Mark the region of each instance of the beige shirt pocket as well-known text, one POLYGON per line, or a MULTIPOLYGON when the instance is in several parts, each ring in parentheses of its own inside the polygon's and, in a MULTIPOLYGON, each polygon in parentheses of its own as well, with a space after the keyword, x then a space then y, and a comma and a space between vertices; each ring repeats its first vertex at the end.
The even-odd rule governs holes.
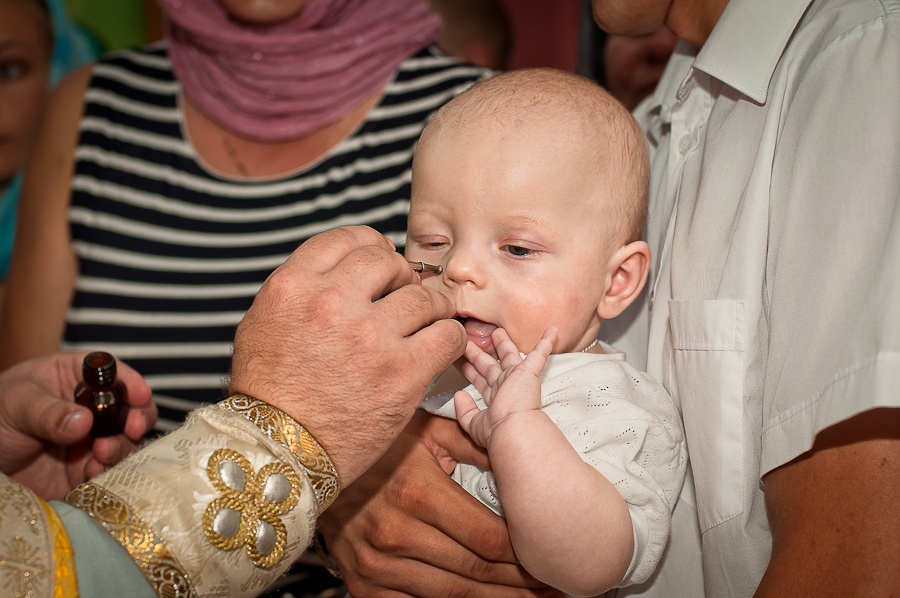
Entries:
POLYGON ((673 349, 676 386, 682 408, 689 455, 694 477, 698 512, 702 532, 741 514, 744 459, 744 423, 743 393, 745 342, 745 311, 743 302, 731 300, 670 301, 668 302, 673 349))

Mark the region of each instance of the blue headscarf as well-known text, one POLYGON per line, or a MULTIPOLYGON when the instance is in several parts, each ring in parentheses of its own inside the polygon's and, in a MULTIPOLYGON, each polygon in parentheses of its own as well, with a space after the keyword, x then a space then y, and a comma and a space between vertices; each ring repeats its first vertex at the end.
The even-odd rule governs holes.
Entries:
MULTIPOLYGON (((53 46, 48 83, 50 87, 55 86, 66 73, 96 58, 99 52, 88 36, 71 21, 64 0, 45 0, 49 10, 53 32, 53 46)), ((0 195, 0 280, 6 279, 14 238, 18 198, 21 187, 22 174, 20 170, 14 177, 10 184, 0 195)))

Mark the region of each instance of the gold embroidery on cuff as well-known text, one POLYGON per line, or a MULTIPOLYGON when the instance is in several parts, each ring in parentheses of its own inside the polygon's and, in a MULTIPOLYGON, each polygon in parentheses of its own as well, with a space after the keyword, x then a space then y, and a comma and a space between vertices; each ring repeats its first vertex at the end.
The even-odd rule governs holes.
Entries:
POLYGON ((301 481, 289 465, 279 462, 267 463, 255 474, 248 459, 236 451, 229 449, 219 449, 213 453, 208 462, 207 471, 211 483, 222 495, 211 502, 204 514, 203 524, 206 535, 212 545, 223 550, 232 550, 244 545, 253 565, 262 568, 269 568, 279 561, 283 555, 287 544, 286 527, 280 517, 295 507, 299 501, 301 490, 301 481))
POLYGON ((89 482, 76 487, 66 498, 66 502, 84 511, 107 530, 126 550, 141 570, 160 598, 196 598, 196 593, 186 573, 163 538, 121 498, 89 482))
POLYGON ((272 439, 285 445, 300 463, 309 478, 316 496, 317 514, 321 514, 336 498, 342 486, 337 470, 323 448, 303 426, 288 415, 264 402, 246 395, 236 394, 218 404, 220 408, 228 409, 240 414, 251 421, 272 439))

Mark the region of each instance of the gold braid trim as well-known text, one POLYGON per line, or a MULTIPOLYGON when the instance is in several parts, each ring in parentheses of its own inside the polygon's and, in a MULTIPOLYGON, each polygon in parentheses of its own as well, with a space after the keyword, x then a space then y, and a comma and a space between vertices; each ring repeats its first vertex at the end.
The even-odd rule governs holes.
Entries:
POLYGON ((231 410, 243 416, 252 422, 271 438, 287 447, 305 470, 316 495, 317 515, 320 515, 334 501, 341 489, 341 482, 336 468, 324 449, 308 431, 298 422, 280 410, 262 401, 243 394, 236 394, 218 404, 219 408, 231 410))
POLYGON ((160 598, 196 598, 197 596, 192 584, 186 573, 163 538, 125 502, 114 494, 88 481, 77 487, 68 494, 65 501, 82 510, 99 523, 123 546, 140 569, 160 598))
POLYGON ((57 512, 46 503, 41 501, 42 506, 48 518, 50 535, 53 540, 54 574, 55 579, 54 586, 53 598, 78 598, 79 594, 78 589, 74 555, 65 526, 57 512))

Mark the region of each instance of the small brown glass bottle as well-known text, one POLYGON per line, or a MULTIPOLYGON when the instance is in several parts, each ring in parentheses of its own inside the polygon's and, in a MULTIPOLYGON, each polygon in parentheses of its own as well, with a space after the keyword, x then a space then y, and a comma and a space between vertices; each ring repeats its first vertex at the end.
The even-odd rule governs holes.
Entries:
POLYGON ((113 356, 105 352, 92 352, 85 357, 82 368, 84 380, 77 385, 75 391, 75 401, 91 410, 93 417, 93 424, 89 434, 94 437, 103 437, 112 436, 123 432, 127 415, 127 391, 125 385, 116 379, 116 362, 113 356))

